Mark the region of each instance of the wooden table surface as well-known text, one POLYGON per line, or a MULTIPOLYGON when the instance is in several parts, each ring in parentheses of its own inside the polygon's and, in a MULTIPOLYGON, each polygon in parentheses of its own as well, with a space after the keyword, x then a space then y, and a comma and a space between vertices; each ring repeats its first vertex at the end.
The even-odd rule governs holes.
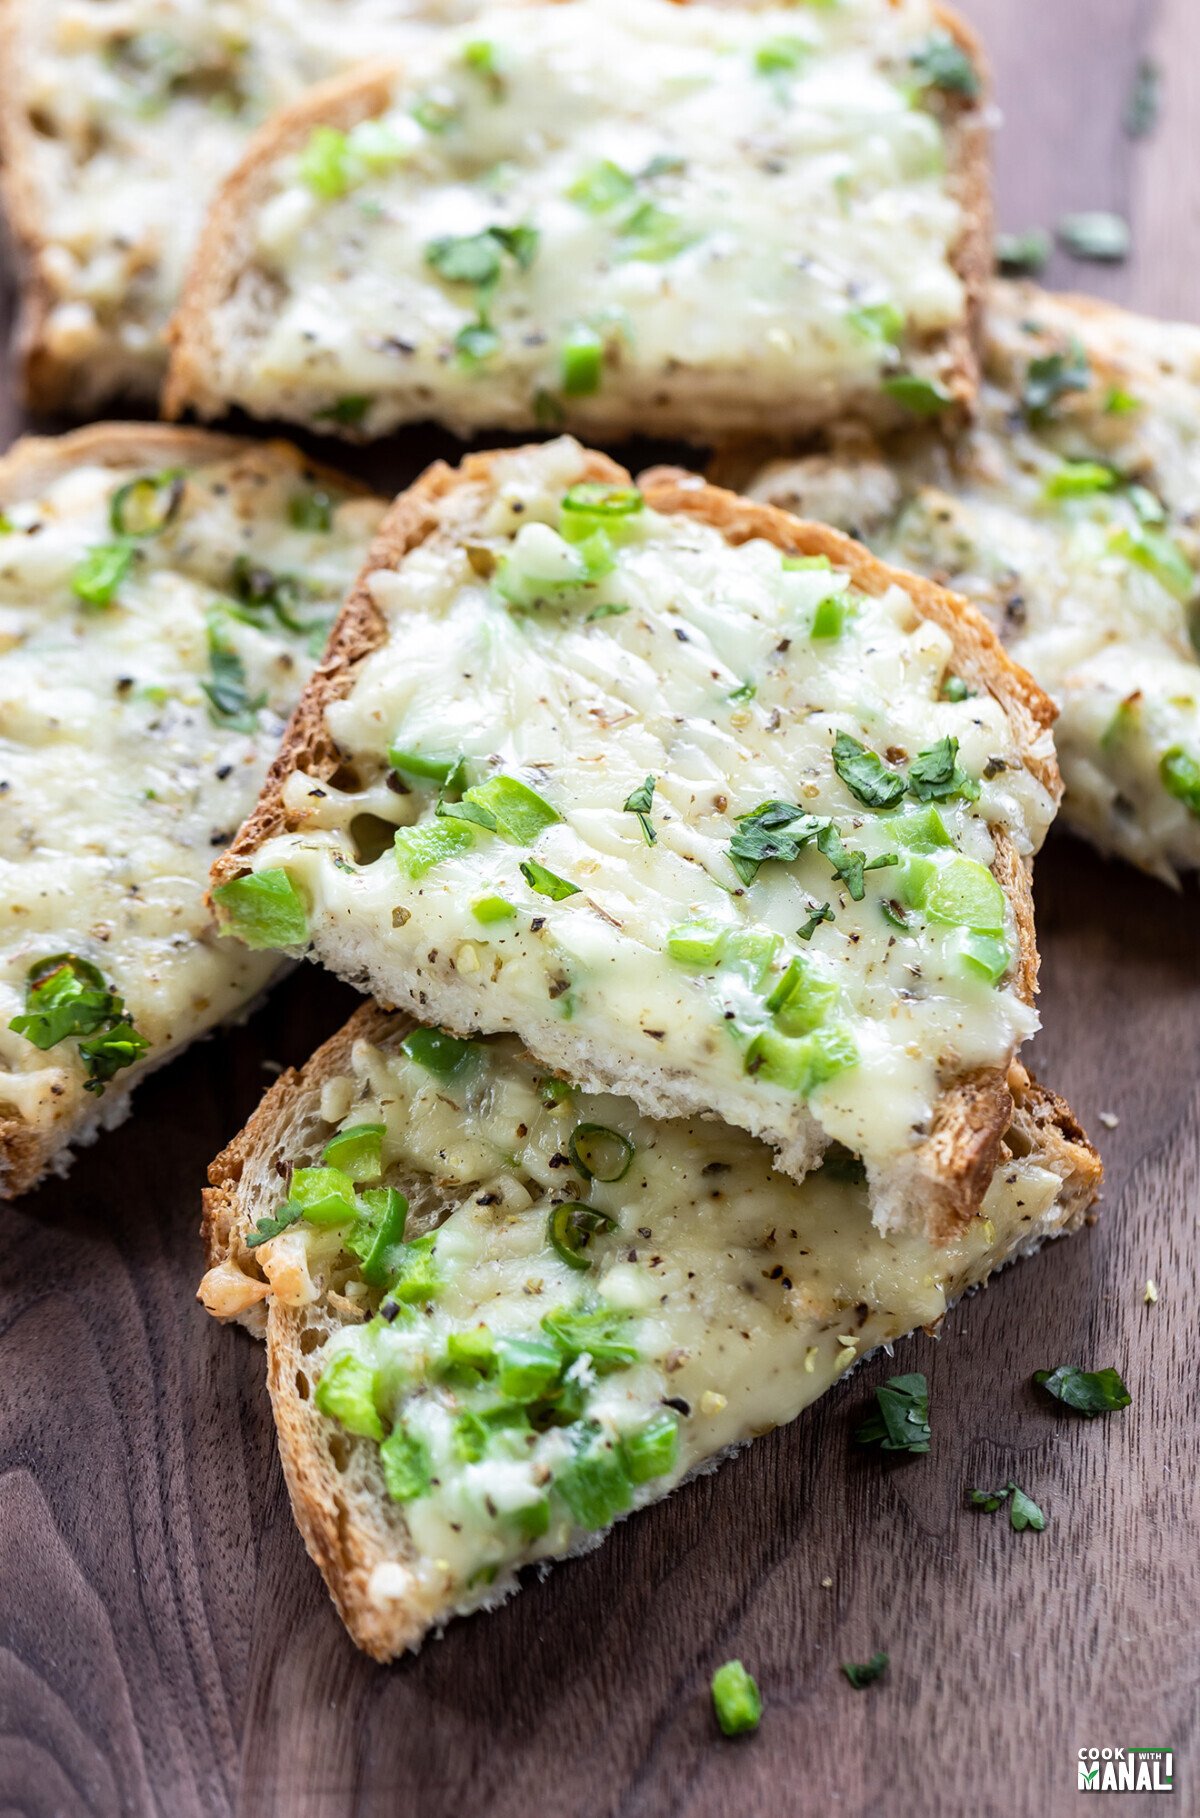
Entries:
MULTIPOLYGON (((1200 1621, 1197 1196, 1200 1189, 1200 966, 1194 886, 1176 896, 1060 835, 1039 863, 1037 893, 1044 972, 1036 1062, 1100 1140, 1109 1173, 1098 1225, 1017 1268, 950 1315, 940 1341, 921 1338, 872 1363, 793 1426, 616 1531, 604 1548, 389 1670, 371 1664, 348 1643, 293 1527, 273 1442, 259 1349, 243 1334, 218 1327, 196 1305, 198 1195, 207 1162, 252 1109, 275 1062, 298 1062, 352 1007, 348 992, 306 967, 242 1030, 205 1043, 139 1090, 134 1120, 81 1156, 72 1173, 0 1215, 0 1818, 209 1818, 408 1818, 836 1814, 843 1818, 1052 1818, 1075 1811, 1078 1747, 1164 1744, 1176 1750, 1176 1809, 1200 1814, 1197 1692, 1200 1621), (849 1447, 850 1428, 869 1388, 899 1367, 929 1374, 936 1440, 929 1458, 889 1465, 849 1447), (1066 1361, 1119 1366, 1134 1395, 1129 1411, 1092 1423, 1053 1413, 1028 1386, 1033 1369, 1066 1361), (759 1736, 731 1746, 715 1736, 707 1692, 712 1668, 734 1654, 752 1665, 768 1702, 759 1736), (963 1509, 963 1487, 1014 1475, 1050 1515, 1040 1537, 963 1509), (884 1647, 893 1660, 887 1681, 856 1694, 837 1668, 884 1647), (1160 1284, 1157 1306, 1142 1303, 1146 1277, 1160 1284)), ((990 46, 1005 123, 997 150, 1000 217, 1009 229, 1053 222, 1066 208, 1116 207, 1133 223, 1135 257, 1119 270, 1055 262, 1048 279, 1200 320, 1200 41, 1192 0, 962 0, 990 46), (1164 66, 1164 113, 1153 137, 1131 144, 1120 121, 1139 55, 1164 66)), ((407 452, 390 469, 397 485, 414 469, 407 452)))

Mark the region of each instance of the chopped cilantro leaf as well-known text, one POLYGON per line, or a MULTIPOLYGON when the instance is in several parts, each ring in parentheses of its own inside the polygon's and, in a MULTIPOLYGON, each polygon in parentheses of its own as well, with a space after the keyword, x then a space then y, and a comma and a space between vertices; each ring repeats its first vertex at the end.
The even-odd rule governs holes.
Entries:
POLYGON ((959 795, 971 801, 979 798, 979 786, 958 763, 958 740, 950 734, 918 754, 909 769, 909 793, 921 802, 946 800, 959 795))
POLYGON ((1077 1366, 1061 1366, 1053 1371, 1035 1371, 1033 1380, 1058 1401, 1089 1418, 1130 1405, 1132 1398, 1115 1367, 1088 1372, 1077 1366))
POLYGON ((258 711, 267 703, 266 692, 251 697, 248 690, 245 668, 242 659, 214 615, 209 620, 208 639, 211 680, 201 682, 200 686, 209 703, 209 716, 214 724, 233 730, 252 732, 256 729, 258 711))
POLYGON ((848 734, 839 731, 833 747, 833 764, 838 775, 855 797, 867 807, 881 809, 893 808, 905 795, 906 789, 904 778, 886 766, 876 753, 848 734))
POLYGON ((972 100, 979 95, 981 86, 979 74, 966 50, 948 30, 938 29, 931 33, 923 45, 912 54, 910 61, 923 85, 972 100))
POLYGON ((830 823, 821 817, 810 815, 793 804, 772 799, 749 814, 738 818, 738 827, 730 842, 730 861, 744 885, 752 882, 761 864, 769 860, 792 862, 830 823))
POLYGON ((655 779, 651 776, 647 776, 643 784, 633 791, 624 803, 624 811, 636 814, 647 844, 653 846, 658 839, 650 819, 655 788, 655 779))
POLYGON ((108 987, 97 968, 74 954, 56 954, 36 963, 27 978, 25 1011, 10 1020, 9 1028, 43 1051, 72 1036, 79 1039, 79 1053, 88 1071, 84 1089, 98 1096, 117 1071, 134 1064, 151 1046, 128 1018, 122 997, 108 987))
POLYGON ((425 251, 426 263, 449 283, 466 283, 484 287, 494 285, 501 276, 504 254, 508 254, 521 270, 528 270, 536 255, 539 236, 537 230, 525 224, 512 227, 493 226, 473 235, 441 237, 430 242, 425 251))
POLYGON ((1131 236, 1128 224, 1123 218, 1111 212, 1094 210, 1068 214, 1058 224, 1057 235, 1061 244, 1070 255, 1080 260, 1105 263, 1121 263, 1129 256, 1131 236))
POLYGON ((824 922, 832 922, 835 918, 831 905, 827 900, 813 911, 803 926, 797 930, 797 938, 804 941, 810 941, 817 927, 824 922))
POLYGON ((1069 394, 1086 390, 1090 382, 1091 374, 1086 352, 1078 340, 1072 339, 1068 349, 1036 358, 1028 365, 1021 400, 1032 423, 1042 422, 1051 415, 1060 399, 1069 394))
POLYGON ((85 1091, 98 1096, 117 1071, 134 1064, 148 1051, 150 1044, 128 1020, 122 1020, 88 1039, 80 1042, 79 1052, 87 1068, 89 1077, 84 1086, 85 1091))
POLYGON ((1050 237, 1042 229, 1031 229, 1024 232, 998 235, 996 242, 996 265, 1003 274, 1013 276, 1022 275, 1037 276, 1047 263, 1051 252, 1050 237))
POLYGON ((1015 1483, 1011 1485, 1012 1497, 1009 1510, 1011 1527, 1019 1532, 1029 1529, 1038 1532, 1043 1531, 1046 1525, 1046 1517, 1038 1505, 1022 1490, 1015 1483))
POLYGON ((1043 1531, 1046 1525, 1046 1516, 1038 1506, 1014 1481, 1010 1480, 998 1490, 971 1489, 968 1493, 970 1504, 986 1513, 996 1513, 1008 1500, 1010 1523, 1013 1529, 1020 1532, 1030 1529, 1037 1532, 1043 1531))
POLYGON ((881 1678, 889 1667, 889 1655, 881 1650, 873 1655, 870 1660, 864 1663, 842 1663, 841 1669, 852 1687, 856 1689, 862 1689, 881 1678))
POLYGON ((1153 132, 1158 120, 1161 103, 1161 87, 1162 73, 1159 65, 1151 58, 1143 57, 1139 60, 1124 114, 1124 125, 1127 136, 1136 139, 1147 136, 1153 132))
POLYGON ((557 902, 580 892, 580 887, 558 876, 534 860, 521 861, 519 868, 531 889, 557 902))
POLYGON ((253 1232, 246 1236, 246 1247, 251 1249, 255 1248, 279 1235, 301 1218, 303 1209, 300 1205, 286 1202, 274 1217, 265 1217, 258 1219, 253 1232))
POLYGON ((875 1389, 877 1412, 856 1429, 855 1438, 859 1445, 879 1444, 883 1450, 919 1454, 929 1453, 931 1436, 928 1386, 925 1374, 917 1372, 891 1378, 886 1384, 875 1389))

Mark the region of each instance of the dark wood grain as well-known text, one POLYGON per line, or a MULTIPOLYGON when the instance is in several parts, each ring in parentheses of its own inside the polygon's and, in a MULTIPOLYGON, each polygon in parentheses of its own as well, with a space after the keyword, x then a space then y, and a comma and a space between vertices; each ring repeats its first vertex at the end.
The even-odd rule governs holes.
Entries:
MULTIPOLYGON (((879 1358, 801 1421, 617 1532, 601 1553, 555 1572, 496 1615, 459 1624, 416 1659, 383 1671, 353 1653, 294 1532, 276 1461, 257 1347, 207 1320, 195 1304, 197 1195, 206 1162, 255 1103, 273 1062, 297 1061, 344 1016, 349 995, 309 968, 293 976, 247 1027, 204 1044, 141 1090, 135 1119, 81 1158, 73 1173, 0 1216, 0 1818, 376 1818, 488 1818, 836 1814, 841 1818, 1053 1818, 1076 1810, 1074 1751, 1082 1744, 1167 1743, 1177 1750, 1177 1808, 1200 1813, 1197 1660, 1200 1625, 1197 1201, 1200 1197, 1200 964, 1195 887, 1173 894, 1055 837, 1037 876, 1045 980, 1036 1060, 1103 1141, 1109 1180, 1096 1228, 1020 1267, 950 1316, 943 1339, 905 1346, 902 1363, 930 1374, 937 1441, 929 1459, 887 1466, 848 1447, 856 1408, 890 1366, 879 1358), (1119 1365, 1135 1397, 1128 1412, 1092 1424, 1052 1412, 1028 1386, 1034 1368, 1066 1360, 1119 1365), (706 1692, 713 1666, 737 1653, 754 1667, 769 1703, 760 1735, 732 1746, 715 1737, 706 1692), (1012 1476, 1030 1488, 1051 1517, 1040 1537, 963 1509, 963 1486, 1012 1476), (888 1681, 856 1695, 837 1670, 883 1646, 893 1657, 888 1681), (1160 1284, 1159 1305, 1143 1305, 1146 1277, 1160 1284)), ((1137 257, 1115 272, 1056 263, 1052 278, 1153 308, 1200 312, 1200 178, 1194 124, 1200 57, 1191 0, 974 0, 964 6, 990 43, 1006 122, 999 148, 1001 216, 1009 227, 1051 223, 1066 207, 1119 207, 1132 217, 1137 257), (1131 146, 1119 121, 1136 57, 1152 47, 1167 69, 1165 116, 1154 139, 1131 146)), ((411 443, 374 461, 397 485, 429 449, 411 443)))

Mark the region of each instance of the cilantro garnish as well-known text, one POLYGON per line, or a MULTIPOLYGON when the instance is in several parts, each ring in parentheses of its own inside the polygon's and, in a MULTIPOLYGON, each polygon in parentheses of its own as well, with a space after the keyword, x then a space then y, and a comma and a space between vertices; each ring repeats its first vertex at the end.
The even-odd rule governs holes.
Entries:
POLYGON ((1153 59, 1143 57, 1139 61, 1125 110, 1123 123, 1128 136, 1136 140, 1152 133, 1157 123, 1161 105, 1162 71, 1153 59))
POLYGON ((98 1096, 117 1071, 136 1062, 150 1045, 128 1019, 122 997, 108 987, 97 968, 74 954, 57 954, 37 963, 28 975, 25 1011, 12 1018, 8 1027, 43 1052, 70 1037, 79 1038, 79 1052, 89 1074, 84 1089, 98 1096))
POLYGON ((1091 374, 1087 355, 1081 343, 1073 337, 1066 352, 1060 351, 1033 359, 1028 366, 1022 396, 1023 405, 1031 421, 1040 422, 1052 413, 1059 400, 1067 394, 1086 390, 1090 384, 1091 374))
POLYGON ((521 862, 519 868, 532 890, 558 902, 580 891, 580 887, 558 876, 533 859, 521 862))
POLYGON ((747 815, 738 817, 738 827, 730 842, 730 860, 741 881, 746 884, 752 882, 761 864, 769 860, 793 862, 807 845, 813 842, 822 829, 830 824, 827 820, 807 813, 793 804, 772 799, 747 815))
POLYGON ((857 1428, 854 1437, 860 1445, 879 1444, 883 1450, 922 1454, 929 1453, 931 1436, 928 1385, 924 1374, 918 1372, 892 1378, 874 1391, 879 1410, 857 1428))
POLYGON ((828 822, 818 835, 816 841, 817 848, 829 862, 854 901, 861 901, 865 895, 864 872, 893 866, 900 862, 898 854, 884 854, 867 862, 864 852, 846 847, 832 822, 828 822))
POLYGON ((886 766, 876 753, 845 732, 838 732, 833 748, 833 762, 836 773, 860 802, 871 808, 884 809, 895 807, 907 792, 904 777, 886 766))
POLYGON ((864 1663, 842 1663, 841 1670, 854 1689, 862 1689, 881 1678, 889 1666, 889 1655, 881 1649, 873 1655, 870 1660, 864 1663))
POLYGON ((89 1039, 80 1042, 79 1052, 87 1068, 89 1077, 84 1086, 84 1090, 98 1097, 119 1070, 132 1065, 148 1050, 150 1044, 127 1019, 122 1019, 89 1039))
POLYGON ((539 236, 537 230, 525 225, 511 227, 493 226, 471 236, 444 236, 429 243, 425 253, 426 262, 446 281, 484 286, 494 285, 501 275, 503 256, 506 252, 521 270, 528 270, 536 254, 539 236))
POLYGON ((246 1247, 252 1249, 276 1237, 301 1219, 304 1209, 299 1205, 287 1201, 274 1217, 264 1217, 257 1220, 254 1231, 246 1237, 246 1247))
POLYGON ((809 941, 820 924, 827 921, 832 922, 835 918, 830 902, 826 901, 813 911, 803 926, 797 930, 797 939, 809 941))
POLYGON ((1104 1413, 1121 1409, 1131 1404, 1132 1397, 1114 1366, 1091 1372, 1076 1366, 1061 1366, 1053 1371, 1042 1370, 1035 1372, 1033 1380, 1057 1400, 1088 1418, 1104 1413))
POLYGON ((918 754, 909 769, 908 792, 920 802, 941 801, 958 795, 973 801, 980 795, 979 785, 958 763, 958 739, 948 735, 918 754))
POLYGON ((269 612, 288 631, 304 635, 316 626, 327 630, 329 620, 326 614, 305 617, 298 609, 306 593, 305 585, 296 575, 276 572, 242 554, 235 559, 230 574, 230 592, 237 605, 234 615, 262 629, 269 612))
POLYGON ((268 700, 265 692, 252 697, 248 691, 245 667, 241 657, 227 635, 216 615, 210 615, 208 630, 208 644, 211 680, 199 683, 209 703, 209 716, 215 725, 249 733, 256 729, 256 715, 268 700))
POLYGON ((994 1491, 970 1489, 968 1495, 971 1505, 987 1513, 994 1513, 1008 1501, 1010 1525, 1019 1532, 1029 1529, 1038 1532, 1044 1531, 1047 1518, 1038 1505, 1014 1482, 1010 1480, 1001 1488, 994 1491))
POLYGON ((947 30, 939 29, 931 33, 923 45, 912 54, 910 61, 924 85, 971 99, 978 96, 981 87, 979 74, 965 49, 947 30))
POLYGON ((796 805, 772 800, 746 816, 739 817, 737 830, 730 841, 729 858, 742 883, 751 884, 761 864, 770 860, 793 862, 807 846, 814 843, 857 902, 864 897, 864 871, 899 863, 898 855, 888 854, 867 862, 864 852, 847 848, 831 819, 808 814, 796 805))
POLYGON ((848 734, 840 731, 833 746, 833 762, 836 773, 860 802, 870 808, 884 810, 895 807, 907 794, 922 802, 947 799, 958 794, 974 801, 979 795, 978 785, 958 763, 958 740, 949 734, 919 754, 911 764, 907 779, 901 771, 889 768, 873 751, 848 734))
POLYGON ((1051 246, 1049 235, 1043 230, 1035 228, 1023 232, 998 235, 996 241, 996 266, 1003 274, 1014 276, 1020 275, 1035 276, 1044 268, 1050 256, 1051 246))
POLYGON ((651 776, 647 776, 643 784, 633 791, 624 803, 624 811, 636 814, 647 844, 653 846, 656 842, 657 836, 650 819, 655 788, 655 779, 651 776))

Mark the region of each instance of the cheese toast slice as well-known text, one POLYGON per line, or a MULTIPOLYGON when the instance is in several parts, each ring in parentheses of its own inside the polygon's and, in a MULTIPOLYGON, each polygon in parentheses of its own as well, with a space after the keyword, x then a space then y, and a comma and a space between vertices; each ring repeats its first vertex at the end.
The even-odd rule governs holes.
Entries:
POLYGON ((283 1076, 210 1172, 204 1223, 210 1266, 199 1293, 210 1312, 266 1333, 270 1391, 287 1482, 302 1535, 355 1642, 381 1661, 414 1646, 454 1615, 496 1605, 516 1589, 518 1568, 588 1550, 621 1514, 654 1501, 763 1431, 793 1419, 869 1352, 915 1328, 935 1329, 951 1302, 1007 1262, 1078 1226, 1099 1185, 1099 1161, 1064 1105, 1014 1068, 1012 1121, 980 1215, 942 1247, 916 1233, 880 1234, 850 1157, 836 1156, 798 1185, 779 1174, 762 1144, 715 1121, 650 1122, 624 1097, 566 1090, 505 1036, 467 1044, 367 1006, 299 1072, 283 1076))
POLYGON ((21 338, 26 402, 38 411, 92 414, 118 397, 155 400, 167 365, 165 334, 210 199, 265 119, 316 81, 411 42, 421 24, 470 16, 469 0, 232 0, 119 0, 0 0, 0 61, 5 81, 0 103, 0 189, 24 266, 21 338))
POLYGON ((720 434, 802 431, 849 415, 880 424, 951 412, 974 396, 974 313, 990 262, 984 87, 977 48, 959 23, 926 0, 843 0, 835 7, 677 5, 658 0, 575 0, 494 11, 432 38, 390 69, 377 65, 311 94, 265 129, 215 201, 175 325, 166 414, 222 415, 232 406, 362 439, 431 417, 462 434, 563 425, 600 439, 644 433, 707 441, 720 434))
MULTIPOLYGON (((749 485, 750 495, 847 528, 887 559, 967 594, 984 610, 1016 660, 1031 670, 1060 707, 1056 743, 1065 785, 1064 821, 1095 844, 1168 881, 1200 864, 1200 667, 1196 645, 1200 596, 1200 329, 1138 316, 1086 298, 1050 295, 1030 285, 998 284, 993 291, 979 419, 953 448, 935 436, 905 438, 882 448, 857 439, 824 456, 772 461, 749 485)), ((721 463, 721 471, 749 478, 745 455, 721 463)))
POLYGON ((48 1169, 65 1170, 69 1149, 125 1115, 131 1088, 147 1070, 261 993, 279 961, 218 937, 203 895, 208 864, 253 802, 286 722, 383 509, 356 482, 314 466, 291 447, 138 424, 111 424, 17 445, 0 467, 0 1197, 24 1191, 48 1169))
POLYGON ((1058 800, 1048 703, 965 602, 879 564, 851 541, 668 470, 644 477, 639 491, 623 469, 565 439, 434 467, 392 506, 254 813, 212 873, 220 916, 251 942, 305 950, 385 1003, 439 1021, 458 1034, 516 1032, 542 1063, 594 1090, 624 1090, 651 1116, 714 1114, 764 1137, 800 1177, 835 1139, 865 1158, 878 1218, 947 1232, 976 1210, 1010 1114, 1005 1077, 1014 1050, 1036 1025, 1030 863, 1058 800))

